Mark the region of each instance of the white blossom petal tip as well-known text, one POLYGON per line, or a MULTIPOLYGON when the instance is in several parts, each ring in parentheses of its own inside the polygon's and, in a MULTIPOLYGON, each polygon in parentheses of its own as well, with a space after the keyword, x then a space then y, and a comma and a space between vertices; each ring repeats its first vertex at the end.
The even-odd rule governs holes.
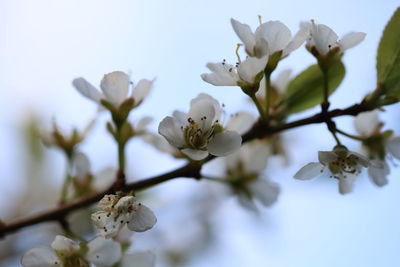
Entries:
POLYGON ((106 98, 110 102, 115 105, 120 105, 127 97, 130 84, 130 80, 129 76, 125 73, 120 71, 116 71, 105 75, 102 80, 100 86, 106 98))
POLYGON ((294 178, 301 180, 309 180, 318 176, 322 174, 324 167, 321 163, 313 162, 314 163, 309 163, 300 169, 294 176, 294 178))

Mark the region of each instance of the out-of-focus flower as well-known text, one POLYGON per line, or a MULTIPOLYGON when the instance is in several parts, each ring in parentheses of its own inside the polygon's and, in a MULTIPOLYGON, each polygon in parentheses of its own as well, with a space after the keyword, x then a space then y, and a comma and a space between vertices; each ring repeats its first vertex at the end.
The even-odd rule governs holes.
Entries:
POLYGON ((286 56, 293 51, 302 45, 307 36, 307 32, 305 28, 300 28, 300 29, 293 38, 291 32, 286 25, 279 21, 269 21, 258 26, 254 34, 249 25, 241 23, 235 19, 231 19, 231 23, 236 33, 245 46, 245 49, 248 55, 257 57, 270 56, 277 52, 282 52, 281 58, 286 56))
POLYGON ((84 140, 84 139, 93 127, 95 123, 95 120, 91 120, 81 132, 75 128, 72 129, 70 134, 66 134, 61 130, 55 121, 53 121, 51 130, 44 130, 40 131, 40 136, 43 142, 47 146, 54 146, 62 150, 67 153, 68 157, 72 157, 74 152, 75 147, 84 140))
MULTIPOLYGON (((274 111, 273 110, 283 97, 286 92, 287 87, 291 79, 292 70, 290 69, 285 69, 281 71, 280 71, 276 77, 276 78, 271 80, 271 99, 270 106, 272 110, 270 111, 274 111)), ((260 85, 259 89, 256 94, 256 96, 258 100, 261 104, 262 106, 266 106, 265 101, 266 86, 265 82, 265 78, 263 78, 260 83, 260 85)))
POLYGON ((177 111, 173 112, 173 117, 168 116, 161 121, 159 125, 158 132, 173 146, 178 148, 183 153, 194 160, 201 160, 207 157, 209 153, 216 156, 225 156, 239 149, 241 142, 241 137, 237 132, 225 130, 220 123, 221 115, 221 108, 217 100, 206 94, 201 94, 191 101, 191 107, 188 113, 177 111))
POLYGON ((308 180, 324 174, 328 174, 331 178, 339 179, 339 192, 342 194, 350 193, 352 190, 353 184, 363 167, 366 168, 370 166, 370 163, 368 159, 362 155, 355 152, 352 152, 343 146, 337 146, 331 151, 319 151, 318 154, 319 162, 315 162, 309 163, 300 169, 293 177, 300 180, 308 180))
POLYGON ((256 201, 267 207, 276 202, 280 191, 279 186, 265 178, 262 178, 262 173, 266 167, 268 157, 270 153, 268 145, 262 141, 252 141, 254 142, 244 144, 241 149, 225 158, 227 179, 231 186, 233 191, 237 194, 239 203, 245 207, 255 211, 257 210, 256 201))
POLYGON ((366 34, 362 32, 352 32, 343 36, 340 40, 338 36, 332 29, 327 26, 323 24, 316 24, 312 19, 312 23, 304 22, 301 24, 301 28, 307 31, 308 35, 306 43, 306 46, 311 52, 314 48, 320 55, 325 56, 329 52, 333 50, 337 50, 342 53, 346 50, 351 48, 357 45, 364 40, 366 34))
POLYGON ((146 231, 152 228, 155 224, 157 220, 153 212, 146 206, 136 202, 134 196, 125 196, 121 197, 117 195, 105 195, 99 203, 100 211, 93 213, 91 217, 94 224, 99 231, 101 235, 107 238, 116 236, 125 224, 131 231, 140 232, 146 231))
POLYGON ((148 94, 152 86, 154 80, 150 80, 144 79, 140 80, 134 88, 133 88, 131 93, 128 92, 131 86, 131 82, 129 77, 126 73, 119 71, 115 71, 110 73, 105 74, 100 84, 101 92, 97 89, 91 84, 82 77, 74 79, 72 83, 75 88, 84 96, 93 101, 99 104, 101 104, 102 99, 108 102, 117 108, 124 102, 129 99, 134 99, 134 106, 140 105, 144 99, 148 94))
POLYGON ((72 174, 74 178, 73 182, 75 190, 78 196, 94 191, 99 191, 104 190, 110 186, 115 181, 116 173, 117 172, 114 168, 110 167, 105 168, 96 173, 92 173, 91 164, 87 156, 83 153, 78 151, 74 154, 72 162, 72 174))
POLYGON ((121 259, 121 249, 120 244, 110 239, 106 239, 102 237, 97 237, 83 246, 79 243, 66 237, 59 235, 57 235, 50 248, 46 247, 35 247, 27 251, 23 256, 21 262, 24 267, 55 267, 59 266, 68 267, 88 267, 91 263, 97 266, 111 266, 116 263, 121 259))
POLYGON ((243 88, 254 88, 254 92, 258 89, 260 81, 263 76, 263 71, 266 66, 268 59, 267 55, 261 58, 249 57, 243 62, 239 62, 234 66, 225 62, 225 60, 220 63, 208 63, 206 66, 213 72, 208 74, 205 73, 200 76, 206 82, 216 86, 239 86, 243 88))
POLYGON ((388 182, 387 176, 390 174, 390 168, 386 159, 388 155, 398 159, 400 159, 400 137, 398 136, 392 137, 393 131, 388 131, 380 132, 383 124, 379 119, 378 113, 375 111, 360 113, 354 120, 355 127, 358 133, 364 138, 363 142, 363 147, 368 154, 373 164, 369 165, 368 172, 369 176, 373 183, 379 186, 385 186, 388 182))

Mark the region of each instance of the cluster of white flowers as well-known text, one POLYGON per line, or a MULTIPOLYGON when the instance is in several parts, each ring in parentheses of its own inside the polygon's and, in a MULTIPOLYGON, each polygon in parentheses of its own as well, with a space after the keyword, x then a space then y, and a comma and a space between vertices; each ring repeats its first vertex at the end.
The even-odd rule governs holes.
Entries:
MULTIPOLYGON (((226 179, 242 205, 253 210, 257 210, 256 201, 267 207, 276 202, 280 189, 278 185, 262 177, 270 152, 270 145, 267 140, 257 140, 241 146, 242 136, 257 120, 247 112, 240 112, 231 119, 224 128, 222 120, 222 108, 218 101, 211 96, 203 93, 191 100, 189 112, 174 111, 172 116, 165 117, 159 124, 158 132, 165 140, 151 133, 146 128, 152 120, 147 116, 138 121, 135 128, 130 125, 124 128, 129 112, 142 103, 153 85, 153 80, 142 79, 134 87, 128 74, 117 70, 105 75, 101 81, 99 90, 83 78, 73 80, 74 87, 84 96, 111 111, 116 128, 112 126, 108 128, 120 145, 125 143, 132 135, 143 135, 145 141, 153 144, 162 151, 172 154, 177 157, 187 157, 191 160, 198 161, 206 159, 209 155, 225 157, 226 179), (126 129, 130 132, 125 135, 120 134, 126 129)), ((232 27, 245 47, 246 59, 242 61, 239 56, 237 64, 230 64, 224 60, 219 63, 207 63, 207 68, 212 72, 202 74, 201 78, 206 82, 216 86, 238 86, 253 99, 256 105, 260 103, 264 104, 265 108, 274 109, 274 103, 265 103, 266 78, 269 86, 270 73, 277 67, 278 62, 306 42, 306 48, 320 60, 327 58, 331 51, 340 54, 360 43, 365 37, 365 33, 356 32, 345 35, 340 40, 336 33, 326 25, 312 23, 301 23, 298 32, 293 35, 289 28, 279 21, 270 21, 260 24, 254 32, 248 25, 231 18, 232 27)), ((135 196, 119 193, 105 195, 99 202, 100 210, 92 214, 91 218, 100 235, 89 242, 77 242, 61 235, 57 235, 50 248, 36 247, 27 251, 22 258, 22 266, 27 267, 50 267, 59 266, 70 267, 89 266, 93 264, 97 266, 154 266, 154 254, 146 252, 123 255, 117 236, 123 228, 138 232, 148 231, 156 224, 157 218, 149 208, 135 200, 135 196)), ((372 137, 379 137, 381 155, 375 151, 369 153, 370 159, 339 145, 331 151, 322 151, 318 153, 319 162, 309 163, 298 171, 294 177, 301 180, 308 180, 323 174, 339 180, 339 193, 344 194, 351 192, 354 181, 363 168, 368 168, 369 175, 376 185, 386 185, 389 169, 386 159, 386 152, 396 158, 400 159, 400 137, 392 137, 380 133, 380 125, 375 112, 358 116, 356 120, 356 130, 367 140, 372 137)), ((84 154, 76 151, 74 146, 82 141, 90 126, 81 134, 73 132, 70 144, 62 146, 64 138, 55 125, 52 133, 42 134, 46 143, 57 145, 72 153, 73 174, 78 182, 92 176, 90 162, 84 154)), ((284 70, 271 85, 278 97, 283 97, 291 74, 291 70, 284 70)), ((111 177, 115 176, 115 170, 108 170, 107 175, 111 177)), ((371 150, 365 141, 366 148, 371 150)))
POLYGON ((97 237, 89 242, 88 243, 84 242, 80 243, 61 235, 57 235, 55 239, 52 243, 51 248, 47 247, 35 247, 27 251, 23 256, 21 262, 22 266, 27 267, 89 267, 91 263, 97 266, 113 266, 116 264, 121 267, 130 267, 135 266, 150 267, 154 267, 154 253, 148 252, 122 253, 121 245, 111 239, 107 239, 103 237, 97 237))
POLYGON ((114 237, 118 234, 122 227, 126 225, 131 231, 140 232, 146 231, 152 228, 155 224, 157 220, 153 212, 149 208, 142 204, 136 202, 134 196, 125 196, 121 197, 117 195, 105 195, 99 202, 100 211, 98 211, 91 216, 93 222, 101 235, 107 238, 114 237))
POLYGON ((89 266, 89 262, 98 266, 111 266, 120 260, 121 256, 121 248, 119 244, 110 239, 106 239, 102 237, 97 237, 83 246, 82 246, 77 242, 61 235, 57 235, 50 248, 46 247, 36 247, 29 250, 23 255, 21 263, 25 267, 54 267, 61 266, 66 267, 85 266, 89 266))
POLYGON ((270 57, 277 53, 281 53, 278 60, 286 56, 303 44, 307 37, 307 29, 302 26, 293 38, 290 30, 281 21, 269 21, 260 25, 253 34, 249 25, 240 23, 232 18, 231 22, 234 30, 243 43, 248 56, 243 62, 237 62, 235 66, 228 64, 225 60, 221 63, 208 63, 207 67, 213 72, 209 74, 202 74, 201 77, 205 81, 216 86, 239 86, 243 88, 250 87, 255 93, 258 89, 264 72, 270 57))

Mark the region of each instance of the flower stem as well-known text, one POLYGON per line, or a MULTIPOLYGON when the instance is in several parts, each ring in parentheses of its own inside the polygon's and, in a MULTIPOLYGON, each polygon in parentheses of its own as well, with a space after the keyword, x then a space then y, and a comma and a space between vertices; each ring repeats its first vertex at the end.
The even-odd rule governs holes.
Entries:
POLYGON ((337 136, 335 131, 330 131, 332 134, 337 144, 337 145, 341 146, 342 145, 338 137, 337 136))
POLYGON ((349 134, 341 130, 337 129, 336 128, 336 132, 337 132, 345 136, 355 140, 363 141, 366 139, 362 137, 349 134))
POLYGON ((326 68, 320 66, 320 68, 323 74, 323 101, 321 104, 321 108, 323 113, 325 113, 328 111, 329 105, 329 99, 328 101, 329 93, 329 83, 328 72, 326 68))
POLYGON ((272 90, 271 86, 270 77, 271 73, 265 70, 264 72, 265 82, 265 100, 266 106, 265 115, 267 119, 269 117, 269 113, 271 104, 271 98, 272 90))
POLYGON ((264 113, 263 108, 255 95, 255 94, 251 95, 250 96, 250 97, 255 104, 257 108, 259 113, 262 120, 265 120, 266 118, 264 113))
POLYGON ((60 197, 59 204, 62 205, 66 203, 67 202, 68 192, 68 188, 72 181, 71 168, 72 170, 72 156, 70 156, 69 158, 68 156, 67 167, 67 168, 63 184, 60 197))
POLYGON ((125 171, 125 144, 119 141, 118 142, 118 158, 119 170, 124 173, 125 171))

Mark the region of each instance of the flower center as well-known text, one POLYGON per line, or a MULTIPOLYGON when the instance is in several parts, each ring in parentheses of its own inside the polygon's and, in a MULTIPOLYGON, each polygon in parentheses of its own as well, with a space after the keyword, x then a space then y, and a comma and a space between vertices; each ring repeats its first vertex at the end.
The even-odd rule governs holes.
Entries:
POLYGON ((191 148, 196 149, 205 150, 210 140, 212 139, 216 132, 216 127, 219 126, 217 119, 211 126, 212 127, 207 127, 209 120, 206 116, 200 117, 200 122, 197 122, 190 117, 188 119, 188 124, 185 126, 181 126, 181 129, 183 132, 186 144, 191 148))
POLYGON ((339 177, 343 177, 346 178, 346 174, 354 174, 358 175, 360 173, 360 169, 357 161, 359 157, 352 155, 351 155, 347 157, 338 157, 336 161, 333 161, 329 163, 329 169, 333 175, 330 177, 334 178, 339 179, 339 177))

